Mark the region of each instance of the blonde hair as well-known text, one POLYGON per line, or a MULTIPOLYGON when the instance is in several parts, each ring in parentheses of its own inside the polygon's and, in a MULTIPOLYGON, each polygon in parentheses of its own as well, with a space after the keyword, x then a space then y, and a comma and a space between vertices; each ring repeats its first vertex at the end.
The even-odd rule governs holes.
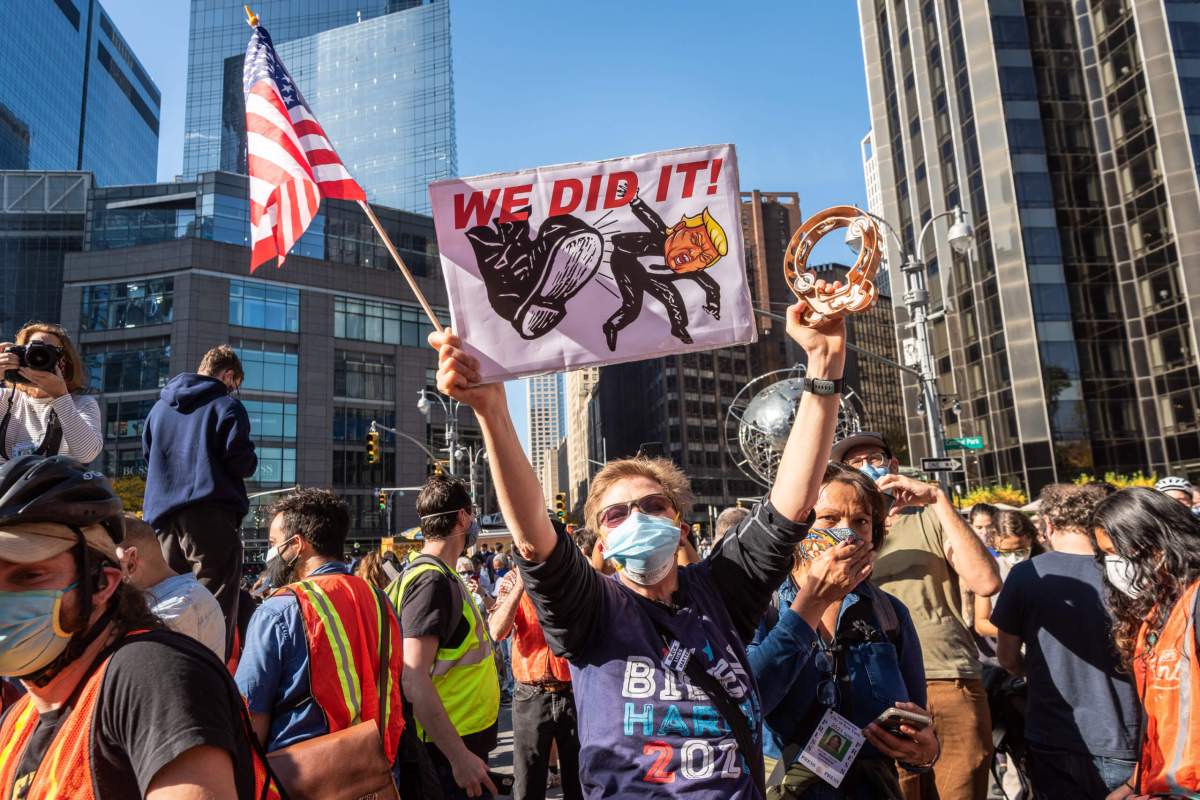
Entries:
POLYGON ((197 370, 198 374, 219 379, 222 373, 228 370, 233 370, 236 382, 244 381, 244 371, 236 352, 228 345, 218 345, 207 351, 203 357, 197 370))
POLYGON ((584 508, 584 518, 593 530, 604 531, 599 519, 602 499, 609 489, 620 480, 633 477, 645 477, 657 482, 662 488, 663 492, 672 502, 684 520, 690 515, 694 500, 689 479, 674 463, 664 458, 635 457, 613 461, 605 465, 592 480, 584 508))
POLYGON ((707 207, 700 214, 693 216, 683 216, 680 224, 688 228, 695 228, 704 227, 709 238, 718 254, 718 258, 706 266, 710 266, 728 253, 728 238, 723 227, 710 213, 707 207))
MULTIPOLYGON (((41 333, 52 335, 58 338, 62 348, 63 376, 68 392, 72 394, 84 391, 88 385, 88 376, 83 368, 83 362, 79 352, 65 329, 61 325, 35 321, 27 324, 17 332, 14 344, 27 345, 34 334, 41 333)), ((31 388, 28 384, 17 384, 17 388, 27 391, 31 388)))

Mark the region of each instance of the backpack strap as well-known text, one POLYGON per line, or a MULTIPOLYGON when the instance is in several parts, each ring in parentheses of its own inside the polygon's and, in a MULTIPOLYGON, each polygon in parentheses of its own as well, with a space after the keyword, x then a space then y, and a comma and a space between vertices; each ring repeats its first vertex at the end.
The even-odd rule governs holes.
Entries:
POLYGON ((899 619, 894 607, 887 595, 876 587, 872 587, 872 608, 878 624, 882 632, 893 645, 898 645, 900 640, 899 631, 899 619))

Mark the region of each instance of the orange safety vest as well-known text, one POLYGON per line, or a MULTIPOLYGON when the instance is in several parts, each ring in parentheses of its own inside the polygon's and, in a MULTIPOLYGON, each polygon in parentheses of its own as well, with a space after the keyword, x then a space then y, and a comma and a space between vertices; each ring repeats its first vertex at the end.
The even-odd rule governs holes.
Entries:
POLYGON ((553 654, 545 641, 544 634, 536 613, 536 609, 526 592, 520 599, 513 626, 511 656, 513 677, 521 683, 537 683, 549 680, 569 682, 571 678, 567 661, 553 654))
POLYGON ((1200 722, 1195 718, 1200 712, 1200 657, 1197 652, 1194 610, 1200 580, 1186 590, 1175 604, 1160 634, 1152 645, 1147 643, 1148 624, 1144 623, 1138 637, 1133 667, 1146 718, 1144 743, 1138 768, 1140 793, 1190 793, 1200 789, 1200 722))
POLYGON ((373 719, 380 728, 388 763, 394 763, 404 725, 401 688, 403 650, 399 624, 391 604, 381 592, 357 576, 335 573, 309 576, 280 590, 296 596, 304 623, 309 656, 310 693, 324 714, 330 734, 373 719), (390 629, 389 646, 383 656, 386 667, 380 671, 381 632, 385 624, 390 629), (380 720, 380 693, 383 697, 383 716, 380 720))
MULTIPOLYGON (((76 702, 48 747, 25 795, 26 800, 95 800, 101 795, 94 784, 92 766, 93 726, 104 676, 111 659, 111 654, 87 680, 76 702)), ((39 715, 27 694, 16 702, 0 727, 0 797, 7 798, 12 794, 17 770, 29 740, 37 728, 39 715)), ((258 757, 254 754, 255 798, 263 795, 266 774, 258 757)), ((163 732, 146 732, 146 735, 157 735, 163 732)))

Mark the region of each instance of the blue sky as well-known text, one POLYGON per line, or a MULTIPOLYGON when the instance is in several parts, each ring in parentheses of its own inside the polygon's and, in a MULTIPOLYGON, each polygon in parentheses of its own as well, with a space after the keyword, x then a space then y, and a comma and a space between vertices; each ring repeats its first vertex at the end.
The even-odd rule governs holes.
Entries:
MULTIPOLYGON (((856 4, 846 0, 759 0, 755 2, 609 0, 605 3, 540 0, 451 0, 459 169, 465 175, 619 156, 692 145, 733 142, 737 147, 742 189, 799 192, 804 215, 841 202, 866 205, 859 146, 869 123, 856 4)), ((168 180, 181 170, 189 7, 185 0, 104 0, 104 5, 163 93, 158 179, 168 180)), ((523 439, 526 422, 524 389, 509 385, 510 406, 523 439)), ((819 245, 816 261, 845 257, 840 244, 819 245)))

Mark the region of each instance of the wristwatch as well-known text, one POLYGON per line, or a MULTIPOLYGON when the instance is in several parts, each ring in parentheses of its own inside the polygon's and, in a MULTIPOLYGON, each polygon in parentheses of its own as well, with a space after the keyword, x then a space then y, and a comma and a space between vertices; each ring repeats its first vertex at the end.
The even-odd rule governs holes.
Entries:
POLYGON ((802 379, 802 387, 804 391, 820 396, 840 395, 842 393, 843 379, 832 380, 817 378, 806 377, 802 379))

